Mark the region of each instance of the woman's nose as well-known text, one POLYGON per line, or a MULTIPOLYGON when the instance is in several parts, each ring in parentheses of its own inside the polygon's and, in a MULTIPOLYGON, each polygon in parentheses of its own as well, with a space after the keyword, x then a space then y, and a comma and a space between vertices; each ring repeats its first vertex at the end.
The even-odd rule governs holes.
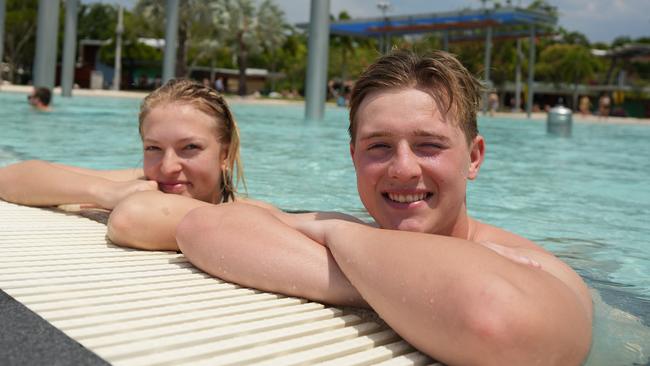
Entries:
POLYGON ((161 172, 164 174, 170 174, 175 173, 181 170, 181 166, 179 158, 173 150, 167 150, 164 154, 161 164, 161 172))
POLYGON ((409 147, 405 146, 399 146, 390 162, 389 171, 390 177, 398 180, 407 181, 420 176, 421 170, 417 157, 409 147))

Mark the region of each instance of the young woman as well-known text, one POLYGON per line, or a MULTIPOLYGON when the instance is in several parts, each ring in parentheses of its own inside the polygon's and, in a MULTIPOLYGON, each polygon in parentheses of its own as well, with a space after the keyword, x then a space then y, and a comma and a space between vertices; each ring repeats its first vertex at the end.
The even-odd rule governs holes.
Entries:
POLYGON ((176 225, 187 211, 195 207, 237 200, 262 206, 274 210, 272 206, 236 197, 236 183, 244 178, 239 153, 239 136, 236 123, 224 99, 213 89, 188 80, 177 79, 170 81, 143 99, 139 116, 139 130, 143 145, 143 168, 110 171, 86 169, 41 161, 27 161, 0 168, 0 199, 29 206, 52 206, 77 203, 83 208, 101 208, 112 211, 109 220, 109 238, 118 244, 145 249, 178 250, 173 236, 176 225))
MULTIPOLYGON (((108 237, 113 243, 136 248, 154 250, 178 250, 175 235, 176 226, 190 210, 204 206, 229 205, 233 201, 262 210, 280 222, 295 223, 302 220, 315 220, 335 218, 359 221, 346 215, 331 213, 286 214, 266 203, 238 197, 235 182, 243 179, 239 155, 239 136, 235 121, 223 98, 214 89, 186 80, 172 80, 145 98, 139 116, 139 129, 143 145, 143 168, 114 171, 91 170, 40 161, 27 161, 0 168, 0 199, 24 205, 39 206, 52 206, 70 204, 111 210, 108 222, 108 237)), ((318 245, 301 245, 288 247, 282 232, 276 232, 264 238, 268 249, 284 246, 291 252, 285 258, 291 258, 294 254, 303 259, 301 263, 284 262, 282 266, 293 270, 283 271, 255 272, 266 259, 265 250, 249 254, 253 261, 249 267, 255 276, 260 275, 268 285, 260 288, 272 291, 277 284, 285 283, 287 274, 312 278, 313 293, 325 294, 324 299, 337 295, 354 305, 362 304, 356 291, 338 268, 319 260, 328 255, 325 247, 318 245), (318 278, 302 272, 303 266, 307 266, 318 278)))

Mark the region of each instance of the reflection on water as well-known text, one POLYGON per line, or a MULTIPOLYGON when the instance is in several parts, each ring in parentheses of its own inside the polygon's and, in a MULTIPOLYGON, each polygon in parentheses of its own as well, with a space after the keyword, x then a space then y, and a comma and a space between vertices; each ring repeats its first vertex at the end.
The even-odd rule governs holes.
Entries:
POLYGON ((597 291, 591 291, 594 302, 594 336, 590 353, 586 365, 591 366, 605 365, 610 366, 645 365, 650 361, 650 330, 638 317, 605 302, 597 291))
MULTIPOLYGON (((650 351, 650 253, 647 247, 648 221, 650 212, 650 126, 615 126, 604 124, 575 124, 571 139, 548 136, 544 124, 537 122, 481 118, 479 127, 486 140, 486 158, 478 179, 469 185, 467 202, 470 213, 477 219, 499 226, 533 240, 557 255, 575 269, 595 291, 595 337, 589 365, 620 365, 647 364, 650 351)), ((303 122, 304 109, 300 106, 242 105, 232 106, 242 134, 242 155, 250 195, 290 210, 317 210, 345 212, 370 221, 358 198, 354 173, 349 155, 347 128, 347 112, 343 109, 327 109, 325 121, 303 122)), ((26 105, 24 94, 0 93, 0 165, 24 159, 42 159, 97 168, 129 168, 141 165, 141 150, 137 128, 138 100, 76 97, 69 99, 56 98, 53 113, 35 113, 26 105)))

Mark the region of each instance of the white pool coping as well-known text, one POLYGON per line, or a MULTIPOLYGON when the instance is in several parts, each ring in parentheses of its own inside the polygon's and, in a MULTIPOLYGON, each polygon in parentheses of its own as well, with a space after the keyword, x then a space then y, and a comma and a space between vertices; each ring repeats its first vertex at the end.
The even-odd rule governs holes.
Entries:
POLYGON ((51 210, 21 206, 0 201, 0 288, 70 337, 113 365, 148 365, 159 364, 190 365, 271 364, 276 365, 326 363, 337 365, 410 365, 433 364, 432 360, 417 351, 386 326, 344 310, 305 300, 240 287, 209 276, 194 267, 180 254, 172 252, 152 252, 121 248, 110 243, 106 238, 106 225, 81 216, 51 210))

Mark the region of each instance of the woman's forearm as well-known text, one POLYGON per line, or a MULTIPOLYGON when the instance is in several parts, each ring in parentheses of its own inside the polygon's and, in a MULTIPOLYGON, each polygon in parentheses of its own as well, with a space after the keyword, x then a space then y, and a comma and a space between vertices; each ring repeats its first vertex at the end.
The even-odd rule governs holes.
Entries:
POLYGON ((39 206, 47 206, 71 203, 89 203, 99 205, 102 186, 111 183, 104 178, 95 177, 78 173, 46 162, 33 160, 13 164, 0 169, 0 198, 12 202, 26 205, 39 206))
POLYGON ((7 201, 20 204, 35 206, 49 206, 76 203, 85 203, 108 209, 112 209, 120 200, 136 191, 157 189, 155 182, 139 180, 128 181, 116 181, 107 178, 114 176, 120 179, 126 178, 130 173, 123 174, 118 171, 107 172, 94 174, 89 170, 49 163, 44 161, 33 160, 13 164, 0 169, 0 198, 7 201), (90 174, 80 173, 88 170, 90 174))

